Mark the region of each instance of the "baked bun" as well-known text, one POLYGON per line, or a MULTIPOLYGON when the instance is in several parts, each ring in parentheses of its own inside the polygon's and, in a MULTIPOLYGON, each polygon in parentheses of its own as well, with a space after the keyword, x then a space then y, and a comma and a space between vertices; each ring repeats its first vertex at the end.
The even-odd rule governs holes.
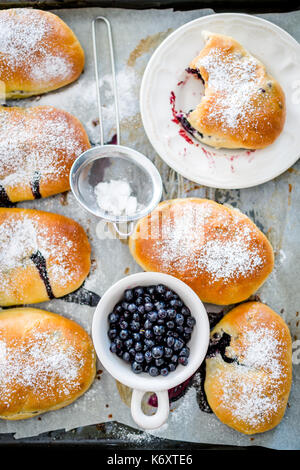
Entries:
POLYGON ((6 206, 13 202, 40 198, 70 190, 69 175, 72 164, 79 155, 90 148, 88 137, 80 121, 72 115, 64 111, 48 106, 40 106, 30 108, 0 107, 0 206, 6 206))
POLYGON ((30 308, 15 308, 0 312, 0 418, 10 420, 17 420, 30 418, 45 412, 67 406, 88 390, 94 380, 96 368, 96 357, 91 339, 81 326, 74 322, 59 315, 42 310, 30 308))
POLYGON ((86 235, 82 227, 73 220, 61 215, 29 209, 8 209, 0 208, 0 306, 6 306, 19 305, 46 301, 55 297, 61 297, 79 288, 88 274, 90 267, 90 255, 91 249, 86 235))
POLYGON ((129 241, 129 246, 132 254, 136 261, 144 270, 162 272, 175 276, 189 285, 199 296, 202 301, 215 304, 225 305, 239 302, 246 299, 259 288, 273 269, 274 259, 272 247, 265 236, 247 216, 236 210, 224 206, 210 200, 194 198, 168 200, 160 203, 156 209, 146 217, 139 220, 129 241))
POLYGON ((205 144, 218 148, 237 148, 260 149, 272 144, 282 131, 286 116, 284 94, 278 82, 268 74, 263 64, 249 53, 233 38, 219 34, 204 32, 206 43, 199 55, 191 62, 187 70, 201 78, 205 85, 205 93, 199 105, 187 115, 187 129, 199 140, 205 144))
POLYGON ((208 402, 212 410, 221 421, 236 430, 245 434, 253 434, 267 431, 278 425, 284 415, 290 391, 292 378, 292 353, 291 338, 289 330, 283 319, 266 305, 258 302, 249 302, 240 305, 232 310, 216 325, 211 334, 211 342, 206 363, 206 375, 204 387, 208 402))
POLYGON ((76 80, 82 72, 84 65, 84 52, 74 33, 59 17, 49 12, 32 9, 18 8, 0 11, 0 80, 4 85, 6 98, 23 98, 48 92, 64 86, 76 80))

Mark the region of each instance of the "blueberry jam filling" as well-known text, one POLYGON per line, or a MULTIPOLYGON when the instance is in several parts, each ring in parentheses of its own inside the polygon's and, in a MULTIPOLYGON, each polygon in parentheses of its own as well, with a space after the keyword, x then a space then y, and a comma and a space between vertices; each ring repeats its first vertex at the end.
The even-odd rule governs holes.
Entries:
POLYGON ((110 351, 131 364, 131 368, 134 373, 146 372, 154 377, 159 375, 166 376, 177 368, 178 364, 187 365, 190 352, 188 345, 196 321, 190 311, 175 292, 162 284, 157 285, 141 286, 131 289, 127 289, 108 317, 109 326, 108 336, 111 341, 110 351))
POLYGON ((205 83, 205 82, 203 78, 198 69, 193 69, 189 67, 186 70, 187 73, 193 74, 197 76, 197 78, 201 80, 204 85, 205 83))
POLYGON ((199 138, 203 138, 203 134, 198 131, 194 128, 193 128, 187 119, 187 117, 189 114, 188 112, 187 114, 181 113, 177 113, 176 116, 177 120, 179 121, 182 126, 190 135, 195 136, 195 134, 197 134, 201 137, 199 138))

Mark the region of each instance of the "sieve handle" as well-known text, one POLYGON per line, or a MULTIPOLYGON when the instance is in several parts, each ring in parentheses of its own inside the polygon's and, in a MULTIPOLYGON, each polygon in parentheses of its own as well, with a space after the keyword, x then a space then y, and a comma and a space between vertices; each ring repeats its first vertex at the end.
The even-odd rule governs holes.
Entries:
POLYGON ((116 223, 114 221, 113 226, 118 235, 124 238, 128 238, 133 232, 134 228, 134 223, 132 222, 130 222, 130 228, 129 232, 123 232, 119 230, 116 223))
POLYGON ((96 88, 97 100, 98 112, 100 135, 100 143, 102 147, 104 144, 104 134, 102 117, 102 113, 101 98, 99 81, 98 64, 97 44, 96 37, 96 22, 101 21, 105 23, 107 30, 108 37, 110 58, 111 66, 112 77, 112 81, 114 100, 115 115, 116 129, 116 141, 117 145, 120 145, 120 133, 119 112, 119 108, 117 88, 114 56, 114 52, 112 35, 112 31, 110 23, 108 19, 102 16, 98 16, 92 20, 92 38, 93 46, 94 64, 95 74, 96 88))

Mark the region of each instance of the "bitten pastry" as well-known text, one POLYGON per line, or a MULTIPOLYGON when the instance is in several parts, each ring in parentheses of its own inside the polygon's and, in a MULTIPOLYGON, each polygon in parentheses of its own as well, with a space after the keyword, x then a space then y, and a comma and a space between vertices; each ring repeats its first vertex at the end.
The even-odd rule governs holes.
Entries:
POLYGON ((292 374, 292 353, 291 338, 289 330, 283 319, 266 305, 258 302, 249 302, 238 306, 231 311, 216 325, 211 334, 211 343, 206 361, 206 376, 204 386, 205 392, 211 409, 222 422, 242 433, 249 434, 261 433, 270 430, 279 424, 285 412, 291 386, 292 374))
POLYGON ((90 255, 91 249, 86 235, 82 227, 72 219, 57 214, 27 209, 8 209, 0 208, 0 306, 10 306, 41 302, 57 297, 63 296, 79 288, 90 271, 90 255))
POLYGON ((64 111, 48 106, 40 106, 30 108, 0 107, 0 206, 7 206, 14 202, 45 197, 69 190, 69 174, 72 164, 78 156, 90 147, 88 137, 80 121, 72 115, 64 111))
POLYGON ((96 368, 96 357, 91 339, 81 326, 74 322, 59 315, 42 310, 30 308, 15 308, 0 312, 0 418, 10 420, 27 419, 48 411, 57 409, 67 406, 88 390, 94 380, 96 368))
POLYGON ((136 261, 144 270, 162 272, 175 276, 188 284, 199 296, 202 301, 210 303, 225 305, 239 302, 246 299, 261 286, 273 269, 274 259, 272 247, 265 236, 247 216, 238 211, 209 200, 196 198, 186 198, 161 202, 156 209, 146 217, 139 220, 129 241, 130 250, 136 261))
POLYGON ((82 72, 84 65, 84 52, 74 33, 59 17, 49 12, 34 9, 19 8, 0 11, 0 80, 4 86, 3 92, 7 98, 23 98, 48 92, 64 86, 76 80, 82 72))
POLYGON ((273 143, 283 129, 286 114, 284 93, 278 82, 268 74, 265 67, 261 62, 251 55, 236 41, 230 37, 205 31, 203 33, 206 43, 199 55, 191 62, 187 71, 194 74, 204 82, 205 88, 205 93, 199 105, 185 117, 181 116, 181 121, 184 127, 200 141, 213 147, 257 149, 263 148, 273 143))

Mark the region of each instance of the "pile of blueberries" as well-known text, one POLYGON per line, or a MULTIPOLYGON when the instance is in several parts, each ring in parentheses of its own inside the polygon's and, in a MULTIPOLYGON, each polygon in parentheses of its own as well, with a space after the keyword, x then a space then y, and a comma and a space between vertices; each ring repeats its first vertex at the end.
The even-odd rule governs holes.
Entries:
POLYGON ((190 352, 187 344, 190 339, 196 322, 190 311, 175 292, 163 284, 147 286, 139 286, 125 291, 121 300, 115 306, 108 318, 109 323, 108 336, 111 341, 110 351, 116 354, 125 361, 131 364, 132 371, 137 373, 145 372, 153 376, 166 376, 171 372, 175 370, 178 364, 187 365, 190 352))

